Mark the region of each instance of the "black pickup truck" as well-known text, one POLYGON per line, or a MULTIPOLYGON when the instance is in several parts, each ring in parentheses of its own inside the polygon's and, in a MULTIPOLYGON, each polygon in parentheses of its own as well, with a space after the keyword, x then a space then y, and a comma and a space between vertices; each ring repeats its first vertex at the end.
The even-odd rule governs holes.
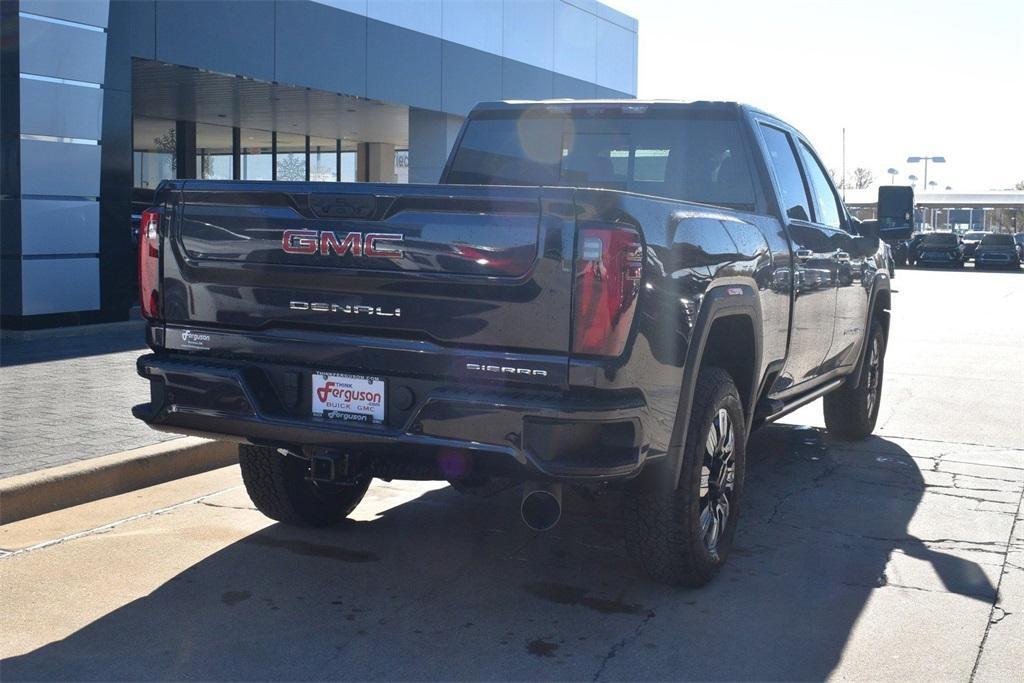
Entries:
POLYGON ((356 507, 373 478, 447 480, 459 491, 481 494, 523 484, 522 518, 534 529, 550 528, 560 516, 562 485, 621 489, 628 549, 640 566, 655 578, 693 586, 709 581, 729 554, 741 502, 749 431, 822 396, 828 430, 847 438, 868 436, 878 416, 891 299, 880 239, 909 236, 913 197, 901 188, 882 188, 878 221, 853 221, 814 151, 798 130, 763 112, 738 104, 613 101, 484 103, 464 123, 438 186, 173 180, 162 184, 142 220, 139 287, 151 353, 138 359, 138 372, 151 382, 151 399, 133 412, 155 429, 239 442, 243 480, 257 508, 278 521, 306 526, 337 523, 356 507))

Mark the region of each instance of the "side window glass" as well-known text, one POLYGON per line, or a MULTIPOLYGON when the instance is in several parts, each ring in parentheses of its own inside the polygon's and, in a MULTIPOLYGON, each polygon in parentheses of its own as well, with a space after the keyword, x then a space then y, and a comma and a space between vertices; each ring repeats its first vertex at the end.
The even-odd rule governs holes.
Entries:
POLYGON ((819 162, 802 140, 799 144, 800 152, 807 174, 808 180, 814 200, 816 212, 817 222, 826 226, 838 229, 842 228, 841 213, 836 196, 828 179, 819 162))
POLYGON ((798 164, 787 134, 782 130, 761 123, 762 131, 768 152, 770 162, 774 170, 779 187, 780 199, 784 211, 789 218, 799 220, 810 221, 809 203, 798 164))

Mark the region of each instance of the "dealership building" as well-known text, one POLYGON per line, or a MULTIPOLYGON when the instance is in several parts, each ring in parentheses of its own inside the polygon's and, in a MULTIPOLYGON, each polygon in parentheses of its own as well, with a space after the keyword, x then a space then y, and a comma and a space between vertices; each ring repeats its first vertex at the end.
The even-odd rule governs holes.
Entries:
POLYGON ((0 323, 4 329, 24 329, 126 320, 134 303, 135 258, 131 228, 132 201, 142 202, 161 180, 169 178, 405 182, 435 183, 463 118, 478 100, 635 97, 637 67, 637 20, 592 0, 78 0, 3 0, 0 4, 0 145, 0 233, 2 240, 0 323))

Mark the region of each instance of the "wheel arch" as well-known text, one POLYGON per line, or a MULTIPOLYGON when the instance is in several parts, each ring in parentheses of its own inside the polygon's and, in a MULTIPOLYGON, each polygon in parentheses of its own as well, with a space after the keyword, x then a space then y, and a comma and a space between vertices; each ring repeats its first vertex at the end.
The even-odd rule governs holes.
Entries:
POLYGON ((868 346, 866 342, 875 321, 878 320, 882 324, 883 334, 887 350, 890 327, 891 307, 891 289, 888 277, 876 277, 870 301, 866 323, 857 362, 850 376, 853 388, 859 387, 864 361, 866 357, 868 346))
POLYGON ((679 475, 698 375, 705 365, 716 365, 730 374, 737 386, 744 412, 745 432, 749 433, 762 373, 763 328, 759 297, 755 288, 748 284, 719 284, 707 291, 697 316, 686 356, 682 384, 669 449, 668 476, 662 479, 674 484, 679 475))

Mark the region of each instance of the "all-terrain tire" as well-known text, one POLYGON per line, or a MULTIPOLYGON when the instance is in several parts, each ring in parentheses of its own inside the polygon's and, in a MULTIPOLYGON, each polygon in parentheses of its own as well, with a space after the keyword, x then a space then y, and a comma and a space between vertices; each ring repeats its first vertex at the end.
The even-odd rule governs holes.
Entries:
POLYGON ((646 574, 659 581, 677 585, 696 587, 710 582, 725 562, 731 549, 741 502, 745 469, 746 428, 739 393, 730 375, 718 367, 705 367, 700 372, 694 394, 679 478, 672 489, 629 493, 625 497, 625 528, 627 552, 646 574), (714 453, 728 442, 731 450, 731 470, 708 468, 706 464, 717 462, 714 453), (719 521, 713 490, 728 499, 723 525, 719 521), (704 508, 710 509, 717 532, 713 543, 709 544, 709 527, 704 526, 704 508), (722 432, 723 427, 731 430, 731 435, 722 432))
POLYGON ((824 396, 823 402, 825 423, 829 433, 848 439, 861 439, 870 435, 875 428, 881 399, 886 341, 883 328, 879 320, 874 320, 871 325, 868 344, 858 384, 855 389, 849 380, 838 389, 824 396))
POLYGON ((242 444, 239 448, 239 460, 244 484, 251 500, 262 513, 270 518, 289 525, 321 527, 335 524, 352 512, 365 495, 370 483, 370 477, 351 486, 317 483, 306 479, 310 463, 300 458, 281 454, 276 449, 242 444))

